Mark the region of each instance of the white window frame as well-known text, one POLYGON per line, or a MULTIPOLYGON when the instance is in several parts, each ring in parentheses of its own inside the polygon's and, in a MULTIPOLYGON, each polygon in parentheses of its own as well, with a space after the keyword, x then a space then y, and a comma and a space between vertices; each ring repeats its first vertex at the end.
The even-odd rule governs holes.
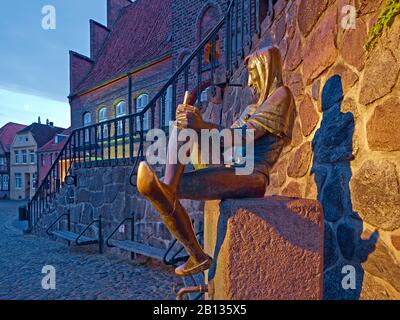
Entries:
MULTIPOLYGON (((116 118, 119 118, 125 116, 127 112, 126 111, 126 103, 123 99, 122 101, 118 102, 116 106, 115 107, 115 112, 116 118)), ((117 122, 117 136, 121 136, 123 133, 123 121, 121 120, 117 122)))
POLYGON ((15 173, 15 189, 18 190, 22 190, 22 173, 15 173), (20 184, 18 182, 19 180, 20 184))
MULTIPOLYGON (((83 126, 86 127, 91 125, 92 123, 92 116, 90 112, 85 112, 83 115, 83 126)), ((85 131, 85 142, 89 142, 90 139, 89 134, 89 129, 88 129, 86 130, 85 131)))
POLYGON ((2 166, 6 165, 6 158, 2 157, 0 157, 0 166, 2 166))
POLYGON ((14 152, 15 162, 17 164, 21 163, 18 161, 20 160, 19 157, 19 153, 20 155, 19 150, 15 150, 14 152))
POLYGON ((9 176, 10 175, 6 174, 4 175, 3 176, 3 190, 5 191, 9 191, 10 187, 9 186, 9 176))
POLYGON ((8 191, 9 189, 9 176, 8 174, 4 174, 3 177, 3 189, 4 191, 8 191))
MULTIPOLYGON (((136 98, 136 113, 140 112, 142 110, 148 105, 149 99, 149 95, 147 94, 142 94, 136 98)), ((146 112, 143 118, 143 130, 145 131, 149 129, 149 127, 148 120, 149 122, 148 116, 148 112, 146 112)), ((140 117, 137 117, 136 122, 136 130, 138 130, 139 132, 140 124, 140 117)))
MULTIPOLYGON (((107 107, 103 107, 99 109, 98 113, 99 123, 100 123, 104 122, 108 120, 107 117, 107 107)), ((109 138, 108 137, 108 127, 109 126, 105 125, 103 127, 103 139, 109 138)), ((100 139, 102 138, 101 133, 101 125, 100 128, 99 133, 99 137, 100 139)))
POLYGON ((27 150, 22 150, 21 153, 22 162, 23 164, 27 164, 28 163, 27 150))
POLYGON ((30 151, 29 149, 29 160, 31 164, 35 164, 36 163, 36 159, 35 152, 32 148, 30 151))

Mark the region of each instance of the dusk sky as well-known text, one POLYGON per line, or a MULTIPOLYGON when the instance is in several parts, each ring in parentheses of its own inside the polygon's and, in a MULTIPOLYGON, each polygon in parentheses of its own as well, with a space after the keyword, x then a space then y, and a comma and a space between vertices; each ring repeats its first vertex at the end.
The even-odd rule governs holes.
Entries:
POLYGON ((69 106, 67 97, 69 93, 69 49, 88 56, 90 51, 89 38, 89 18, 106 25, 106 0, 8 0, 2 2, 2 8, 0 12, 0 127, 9 121, 26 124, 37 121, 39 115, 43 123, 48 118, 58 126, 66 127, 70 126, 70 117, 69 106), (45 16, 42 12, 42 8, 47 5, 53 5, 56 10, 56 30, 43 30, 42 25, 42 20, 45 16))

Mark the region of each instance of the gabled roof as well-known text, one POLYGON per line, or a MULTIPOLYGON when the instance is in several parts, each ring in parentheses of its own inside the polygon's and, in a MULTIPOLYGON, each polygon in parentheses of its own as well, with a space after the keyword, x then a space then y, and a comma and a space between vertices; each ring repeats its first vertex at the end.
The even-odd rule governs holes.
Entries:
MULTIPOLYGON (((50 152, 61 151, 63 148, 68 139, 66 137, 64 140, 57 144, 55 142, 56 136, 54 136, 54 137, 39 149, 38 152, 50 152)), ((68 136, 71 134, 72 130, 69 128, 65 130, 62 132, 58 134, 68 136)))
POLYGON ((10 122, 0 128, 0 143, 2 146, 5 152, 9 152, 11 143, 12 143, 15 136, 17 132, 18 132, 26 127, 26 125, 10 122))
POLYGON ((50 140, 57 134, 62 132, 66 129, 65 128, 55 127, 47 125, 36 123, 34 123, 29 126, 18 132, 17 134, 22 134, 30 132, 34 138, 37 144, 37 148, 40 148, 50 140))
POLYGON ((74 93, 77 93, 103 83, 107 82, 132 70, 155 60, 171 52, 172 45, 169 36, 172 30, 172 0, 137 0, 124 8, 119 18, 115 23, 112 30, 105 41, 91 70, 87 76, 77 88, 74 93))

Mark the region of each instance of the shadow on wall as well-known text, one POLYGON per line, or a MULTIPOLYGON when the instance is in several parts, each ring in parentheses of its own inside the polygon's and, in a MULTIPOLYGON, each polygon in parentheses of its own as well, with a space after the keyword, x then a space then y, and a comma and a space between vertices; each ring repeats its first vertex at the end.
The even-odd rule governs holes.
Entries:
POLYGON ((324 274, 324 299, 339 299, 354 300, 360 298, 364 276, 362 262, 366 261, 368 256, 374 249, 379 236, 378 232, 373 233, 369 239, 363 240, 361 236, 363 229, 363 222, 357 213, 353 211, 349 183, 352 175, 350 162, 353 158, 352 151, 352 143, 355 124, 352 112, 344 113, 340 112, 343 98, 343 90, 341 76, 335 75, 326 82, 322 95, 322 105, 323 117, 321 126, 317 131, 313 141, 314 160, 312 170, 318 190, 318 199, 324 207, 325 223, 324 274))

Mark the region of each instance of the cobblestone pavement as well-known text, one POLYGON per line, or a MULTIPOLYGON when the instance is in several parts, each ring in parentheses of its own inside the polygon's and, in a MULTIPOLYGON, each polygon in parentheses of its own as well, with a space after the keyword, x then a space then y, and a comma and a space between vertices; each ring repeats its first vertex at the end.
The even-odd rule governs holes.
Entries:
POLYGON ((51 299, 62 300, 121 299, 138 299, 142 300, 153 299, 161 300, 175 298, 172 289, 173 285, 179 283, 179 279, 169 272, 159 267, 135 264, 133 262, 108 255, 91 254, 80 248, 69 248, 66 244, 30 235, 20 235, 16 230, 9 227, 11 221, 18 218, 17 208, 22 203, 1 200, 0 205, 0 299, 37 299, 44 300, 51 299), (45 275, 41 273, 44 265, 53 265, 56 270, 56 290, 44 290, 41 285, 42 280, 45 275))

